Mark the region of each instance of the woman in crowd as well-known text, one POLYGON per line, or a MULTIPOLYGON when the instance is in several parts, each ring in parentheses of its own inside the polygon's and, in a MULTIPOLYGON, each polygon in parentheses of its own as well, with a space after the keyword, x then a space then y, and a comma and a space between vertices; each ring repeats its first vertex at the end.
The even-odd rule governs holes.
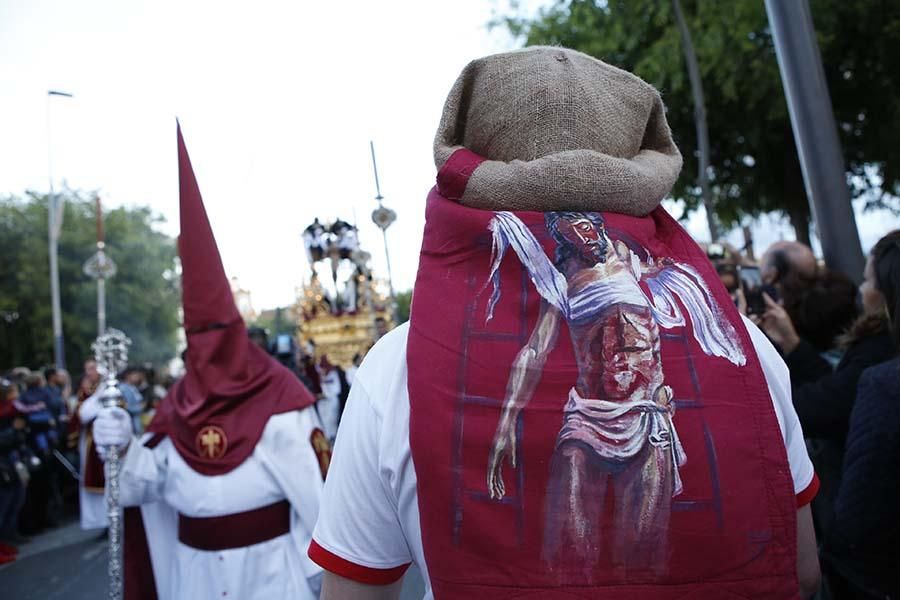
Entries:
POLYGON ((38 459, 34 466, 30 483, 28 487, 25 506, 20 517, 20 527, 26 534, 37 533, 48 527, 58 526, 61 501, 58 488, 58 479, 54 470, 55 462, 52 452, 57 447, 58 433, 52 409, 52 397, 47 388, 43 375, 37 371, 30 374, 25 380, 26 389, 15 403, 17 409, 27 421, 27 443, 31 451, 38 459))
POLYGON ((882 313, 894 356, 890 361, 866 370, 861 377, 847 436, 842 478, 835 502, 835 519, 824 540, 823 560, 833 597, 851 599, 900 598, 900 517, 900 366, 900 235, 898 229, 878 241, 868 260, 861 292, 866 313, 882 313))
POLYGON ((833 518, 834 501, 840 482, 845 443, 860 376, 865 369, 890 359, 895 353, 883 304, 872 299, 885 294, 872 279, 882 260, 891 259, 884 252, 897 232, 887 235, 873 250, 867 265, 866 280, 860 290, 863 300, 862 313, 839 341, 844 353, 834 370, 813 343, 800 337, 788 313, 783 307, 766 297, 767 310, 758 323, 774 343, 781 349, 791 374, 793 402, 800 420, 821 485, 819 493, 812 506, 820 539, 828 529, 833 518))
POLYGON ((15 405, 18 395, 18 385, 7 379, 0 378, 0 564, 11 562, 15 560, 17 553, 16 543, 22 541, 17 534, 18 517, 24 502, 27 482, 27 470, 21 462, 20 449, 25 442, 25 420, 18 412, 15 405))

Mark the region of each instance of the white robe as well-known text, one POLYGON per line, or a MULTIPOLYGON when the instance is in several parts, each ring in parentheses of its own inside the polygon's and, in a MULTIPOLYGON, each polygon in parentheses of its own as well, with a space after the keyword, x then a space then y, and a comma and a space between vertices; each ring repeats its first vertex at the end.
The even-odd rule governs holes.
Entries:
POLYGON ((322 391, 323 398, 317 401, 317 407, 323 426, 326 437, 333 442, 336 438, 340 417, 340 403, 341 385, 339 374, 335 368, 328 372, 320 372, 320 384, 322 391))
POLYGON ((81 424, 81 429, 79 441, 79 449, 81 472, 81 478, 79 484, 79 502, 81 527, 86 530, 104 528, 108 527, 108 519, 106 501, 103 493, 86 490, 84 486, 84 470, 87 463, 87 436, 93 422, 102 406, 99 398, 102 390, 101 385, 96 392, 84 401, 79 409, 79 417, 81 424))
POLYGON ((245 600, 279 598, 304 600, 317 598, 321 581, 321 570, 306 554, 317 517, 323 483, 318 460, 310 441, 311 431, 320 426, 313 410, 302 410, 271 416, 254 451, 241 465, 224 475, 205 476, 190 468, 167 437, 152 450, 134 440, 127 451, 120 480, 121 502, 123 506, 141 505, 159 600, 193 600, 203 598, 225 598, 245 600), (192 517, 224 516, 270 505, 286 498, 292 506, 290 533, 252 546, 220 551, 203 551, 182 544, 177 538, 177 512, 192 517))

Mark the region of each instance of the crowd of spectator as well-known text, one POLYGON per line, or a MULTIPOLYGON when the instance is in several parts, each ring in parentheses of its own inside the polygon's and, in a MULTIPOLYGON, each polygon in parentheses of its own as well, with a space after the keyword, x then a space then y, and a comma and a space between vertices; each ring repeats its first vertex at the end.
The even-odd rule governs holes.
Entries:
MULTIPOLYGON (((68 515, 77 511, 79 464, 78 440, 80 435, 78 413, 79 405, 98 388, 100 378, 95 361, 89 360, 84 363, 83 372, 74 389, 67 371, 49 367, 41 371, 18 366, 0 377, 0 564, 15 561, 19 546, 28 541, 29 537, 60 525, 68 515)), ((165 394, 166 388, 157 382, 153 367, 130 367, 118 375, 126 407, 134 420, 135 431, 141 432, 152 418, 157 403, 165 394)))
POLYGON ((714 243, 706 250, 740 309, 757 324, 781 352, 790 371, 794 403, 821 486, 812 505, 824 578, 823 598, 881 598, 900 587, 900 549, 896 546, 900 535, 900 470, 900 268, 900 230, 885 235, 869 253, 858 289, 849 275, 828 269, 817 262, 811 248, 796 242, 780 242, 771 246, 757 263, 731 248, 714 243))

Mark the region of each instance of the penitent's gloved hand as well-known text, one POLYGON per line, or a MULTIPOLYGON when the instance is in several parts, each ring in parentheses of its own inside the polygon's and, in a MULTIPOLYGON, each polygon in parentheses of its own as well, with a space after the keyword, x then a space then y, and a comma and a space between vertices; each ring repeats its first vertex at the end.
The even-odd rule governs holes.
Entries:
MULTIPOLYGON (((93 424, 93 435, 95 444, 100 450, 114 446, 123 449, 128 446, 132 438, 132 419, 126 411, 117 407, 101 408, 93 424)), ((105 452, 99 452, 101 458, 105 459, 105 452)))

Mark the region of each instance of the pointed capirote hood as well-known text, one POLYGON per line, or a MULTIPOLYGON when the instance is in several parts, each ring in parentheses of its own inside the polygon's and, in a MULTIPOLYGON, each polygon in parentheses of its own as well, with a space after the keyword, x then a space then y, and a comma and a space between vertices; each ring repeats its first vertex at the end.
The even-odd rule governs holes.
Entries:
POLYGON ((235 304, 229 281, 226 276, 214 235, 211 228, 179 124, 177 128, 180 203, 180 226, 179 251, 182 267, 182 288, 185 330, 188 334, 212 327, 228 325, 242 320, 235 304))
POLYGON ((188 345, 185 359, 186 375, 171 388, 146 431, 169 437, 184 460, 196 471, 206 475, 221 475, 237 467, 252 453, 262 434, 270 416, 310 406, 316 400, 295 375, 250 341, 242 318, 235 304, 179 126, 178 146, 181 228, 179 246, 182 268, 182 291, 185 329, 188 345))

